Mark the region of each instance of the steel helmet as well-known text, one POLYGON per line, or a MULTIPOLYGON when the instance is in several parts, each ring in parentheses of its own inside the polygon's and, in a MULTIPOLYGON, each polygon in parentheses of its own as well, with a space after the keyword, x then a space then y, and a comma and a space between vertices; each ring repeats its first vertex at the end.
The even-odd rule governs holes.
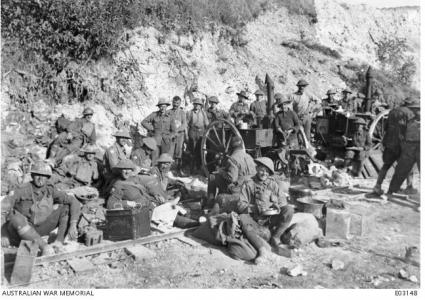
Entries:
POLYGON ((88 115, 92 115, 94 114, 94 110, 92 109, 93 108, 87 107, 83 110, 83 116, 88 115))
POLYGON ((154 150, 157 148, 157 144, 155 139, 150 137, 142 139, 143 143, 143 145, 144 145, 149 148, 149 149, 154 150))
POLYGON ((258 165, 262 165, 268 168, 270 172, 270 174, 274 174, 274 166, 273 162, 270 158, 266 157, 261 157, 254 160, 257 164, 258 165))
POLYGON ((51 177, 52 175, 52 170, 50 166, 46 163, 42 161, 38 161, 34 163, 34 164, 31 168, 31 174, 36 174, 51 177))

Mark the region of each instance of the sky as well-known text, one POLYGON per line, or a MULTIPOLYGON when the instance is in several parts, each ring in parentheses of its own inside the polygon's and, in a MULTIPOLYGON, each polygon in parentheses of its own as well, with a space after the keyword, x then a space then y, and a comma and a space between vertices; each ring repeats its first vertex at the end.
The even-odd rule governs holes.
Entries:
POLYGON ((338 2, 343 2, 351 4, 358 4, 365 3, 372 6, 381 7, 387 7, 408 6, 420 6, 420 0, 335 0, 338 2))

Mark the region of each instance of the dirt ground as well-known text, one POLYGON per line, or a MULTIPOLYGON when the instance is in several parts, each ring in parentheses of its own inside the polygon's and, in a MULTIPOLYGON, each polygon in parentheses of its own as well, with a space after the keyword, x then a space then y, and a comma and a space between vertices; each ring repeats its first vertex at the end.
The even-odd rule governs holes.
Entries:
MULTIPOLYGON (((264 265, 258 266, 253 263, 235 260, 226 255, 225 249, 208 245, 190 245, 175 239, 150 244, 145 246, 155 252, 156 256, 139 264, 122 252, 113 254, 120 261, 98 264, 93 272, 76 276, 64 262, 36 267, 33 273, 33 282, 29 288, 242 288, 392 288, 419 288, 420 280, 419 268, 403 261, 406 246, 420 246, 420 214, 417 208, 419 204, 419 196, 415 196, 413 201, 400 199, 383 204, 368 202, 361 198, 357 200, 345 200, 350 207, 373 213, 374 218, 368 233, 364 236, 341 241, 342 245, 337 247, 319 248, 313 243, 297 251, 292 258, 285 258, 274 254, 264 265), (284 269, 293 267, 300 264, 307 273, 305 276, 291 277, 285 274, 284 269), (417 283, 399 277, 399 273, 402 269, 417 277, 417 283), (331 263, 335 258, 345 263, 341 271, 332 269, 331 263)), ((372 180, 361 180, 360 185, 369 187, 374 184, 372 180)), ((104 253, 97 260, 104 258, 109 259, 104 253)))

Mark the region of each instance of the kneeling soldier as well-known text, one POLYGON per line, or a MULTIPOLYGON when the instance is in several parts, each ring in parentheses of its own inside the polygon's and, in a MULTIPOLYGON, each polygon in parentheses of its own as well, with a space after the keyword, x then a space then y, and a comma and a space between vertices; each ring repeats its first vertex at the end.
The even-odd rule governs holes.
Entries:
POLYGON ((43 162, 37 162, 33 167, 31 171, 32 181, 23 185, 2 201, 2 223, 7 219, 6 225, 8 236, 2 236, 2 246, 15 245, 19 245, 20 240, 27 240, 34 241, 39 245, 43 255, 49 255, 54 254, 53 248, 40 237, 46 235, 58 227, 56 242, 63 243, 67 229, 70 238, 75 239, 78 234, 76 225, 80 215, 80 205, 77 199, 63 192, 59 191, 52 185, 48 181, 52 174, 51 168, 43 162))
POLYGON ((259 254, 256 260, 257 264, 266 257, 268 252, 268 246, 264 240, 270 240, 270 244, 274 247, 279 248, 283 248, 281 241, 281 237, 290 224, 294 212, 292 207, 287 205, 286 196, 276 180, 269 176, 274 174, 274 166, 272 160, 268 158, 262 157, 255 160, 257 167, 257 174, 250 179, 244 182, 237 207, 237 211, 240 215, 242 225, 242 229, 244 233, 257 250, 259 254))

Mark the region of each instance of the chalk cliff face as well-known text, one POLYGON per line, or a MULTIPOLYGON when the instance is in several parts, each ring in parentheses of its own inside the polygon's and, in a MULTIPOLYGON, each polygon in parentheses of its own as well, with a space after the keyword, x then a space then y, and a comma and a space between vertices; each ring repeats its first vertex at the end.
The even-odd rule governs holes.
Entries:
MULTIPOLYGON (((368 64, 378 68, 375 42, 387 36, 395 36, 406 38, 411 53, 416 59, 419 71, 419 39, 420 17, 418 7, 407 8, 379 9, 366 6, 349 6, 329 0, 315 0, 314 5, 317 17, 289 13, 285 7, 267 12, 248 24, 238 37, 238 46, 228 38, 223 37, 223 32, 219 27, 201 36, 179 36, 174 33, 165 35, 152 28, 139 28, 128 33, 131 46, 115 56, 114 61, 100 61, 93 65, 83 66, 89 91, 89 103, 64 104, 53 107, 46 107, 52 120, 62 113, 72 118, 80 115, 85 105, 95 106, 94 122, 98 125, 99 146, 106 147, 113 142, 111 134, 115 129, 112 119, 120 112, 132 124, 138 123, 154 109, 159 97, 170 99, 176 95, 183 97, 185 90, 197 81, 199 96, 216 95, 221 101, 220 105, 227 110, 236 97, 236 92, 243 89, 253 93, 258 87, 255 81, 257 74, 263 81, 267 72, 275 82, 275 92, 288 93, 294 91, 296 82, 303 77, 310 83, 306 92, 321 98, 330 87, 339 90, 347 86, 347 80, 340 74, 351 70, 348 66, 368 64)), ((5 82, 2 105, 4 124, 9 105, 7 94, 10 83, 5 82)), ((419 89, 419 72, 415 77, 413 86, 419 89)))

